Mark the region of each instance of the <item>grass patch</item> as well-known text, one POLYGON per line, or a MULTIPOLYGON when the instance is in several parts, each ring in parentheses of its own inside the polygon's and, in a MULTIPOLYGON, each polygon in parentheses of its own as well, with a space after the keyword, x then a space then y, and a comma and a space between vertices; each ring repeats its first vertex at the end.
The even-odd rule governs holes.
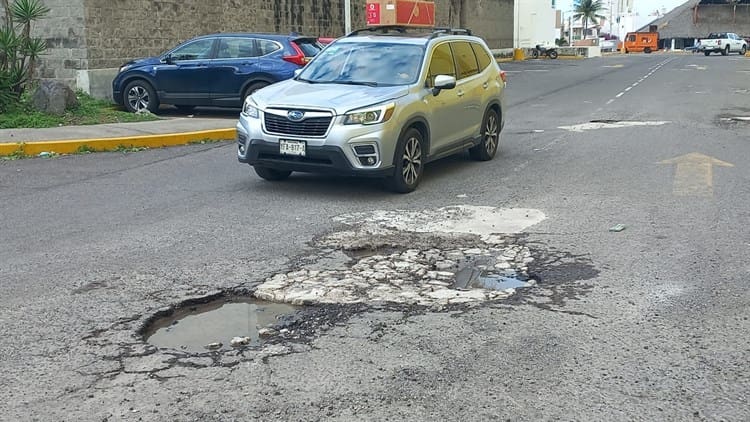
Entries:
POLYGON ((79 146, 76 151, 76 154, 87 154, 92 153, 97 151, 93 148, 88 145, 84 144, 79 146))
POLYGON ((116 149, 114 150, 115 152, 130 153, 144 151, 149 149, 149 147, 129 146, 122 145, 118 145, 116 149))
POLYGON ((106 100, 98 100, 79 90, 76 95, 79 101, 79 107, 69 110, 63 116, 56 116, 42 113, 33 109, 30 94, 24 96, 19 103, 12 106, 5 112, 0 114, 0 129, 17 128, 39 128, 78 125, 88 125, 108 123, 120 123, 158 120, 159 118, 149 113, 139 114, 127 112, 106 100))
POLYGON ((0 156, 0 159, 7 161, 13 160, 17 160, 22 159, 27 157, 24 153, 23 149, 23 145, 20 145, 18 149, 9 155, 4 156, 0 156))
POLYGON ((204 144, 209 144, 222 142, 225 140, 215 139, 201 139, 199 140, 189 141, 188 143, 189 145, 204 144))

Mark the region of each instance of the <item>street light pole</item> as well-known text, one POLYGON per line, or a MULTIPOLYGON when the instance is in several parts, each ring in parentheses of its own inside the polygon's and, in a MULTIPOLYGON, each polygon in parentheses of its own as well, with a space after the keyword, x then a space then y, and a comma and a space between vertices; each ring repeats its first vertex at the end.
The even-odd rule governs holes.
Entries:
POLYGON ((344 4, 345 26, 345 35, 347 35, 352 32, 351 17, 351 0, 344 0, 344 4))

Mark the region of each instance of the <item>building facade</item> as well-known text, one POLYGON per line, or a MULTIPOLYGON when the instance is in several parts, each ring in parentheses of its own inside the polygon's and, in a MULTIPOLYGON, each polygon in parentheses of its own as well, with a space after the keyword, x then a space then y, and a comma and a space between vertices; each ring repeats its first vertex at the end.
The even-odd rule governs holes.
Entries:
POLYGON ((558 13, 556 9, 554 0, 514 0, 514 29, 513 34, 514 38, 513 43, 513 48, 531 48, 538 44, 545 45, 555 45, 555 41, 559 36, 560 32, 558 18, 558 13))

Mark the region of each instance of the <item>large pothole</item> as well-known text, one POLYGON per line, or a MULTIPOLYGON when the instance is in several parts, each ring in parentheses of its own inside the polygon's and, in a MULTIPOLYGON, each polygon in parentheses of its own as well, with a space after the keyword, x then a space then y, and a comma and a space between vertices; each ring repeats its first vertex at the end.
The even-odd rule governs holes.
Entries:
POLYGON ((286 317, 291 317, 298 311, 298 307, 282 303, 270 303, 246 298, 217 299, 209 303, 176 309, 169 315, 157 320, 149 326, 144 336, 149 343, 161 349, 173 349, 193 353, 226 350, 248 347, 259 347, 278 332, 277 326, 286 317))

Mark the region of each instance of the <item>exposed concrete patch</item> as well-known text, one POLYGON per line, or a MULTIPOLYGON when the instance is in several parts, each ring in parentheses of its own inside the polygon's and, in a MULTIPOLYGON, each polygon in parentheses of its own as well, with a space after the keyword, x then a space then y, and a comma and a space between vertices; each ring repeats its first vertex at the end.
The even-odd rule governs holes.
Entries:
POLYGON ((557 127, 561 129, 574 132, 583 132, 588 130, 611 129, 645 126, 659 126, 671 123, 670 121, 595 121, 597 122, 592 122, 575 125, 557 127))
POLYGON ((334 218, 335 221, 351 225, 362 225, 372 228, 382 228, 421 233, 455 233, 476 234, 481 236, 482 240, 491 243, 496 234, 506 234, 519 233, 547 218, 540 210, 519 208, 507 209, 484 206, 459 205, 440 208, 436 210, 414 211, 378 211, 345 215, 334 218))
POLYGON ((428 306, 487 301, 507 297, 514 293, 513 288, 502 291, 488 289, 460 290, 451 288, 462 265, 467 262, 483 262, 476 267, 488 274, 514 273, 526 278, 529 263, 534 262, 529 249, 516 243, 507 234, 517 233, 545 219, 542 211, 531 209, 503 209, 475 206, 453 206, 427 211, 378 211, 339 216, 333 219, 354 228, 334 233, 317 241, 319 247, 339 249, 350 252, 354 257, 348 266, 322 270, 303 267, 298 270, 270 277, 257 287, 254 294, 258 299, 296 304, 346 304, 384 302, 428 306), (369 251, 369 256, 358 251, 369 251))

